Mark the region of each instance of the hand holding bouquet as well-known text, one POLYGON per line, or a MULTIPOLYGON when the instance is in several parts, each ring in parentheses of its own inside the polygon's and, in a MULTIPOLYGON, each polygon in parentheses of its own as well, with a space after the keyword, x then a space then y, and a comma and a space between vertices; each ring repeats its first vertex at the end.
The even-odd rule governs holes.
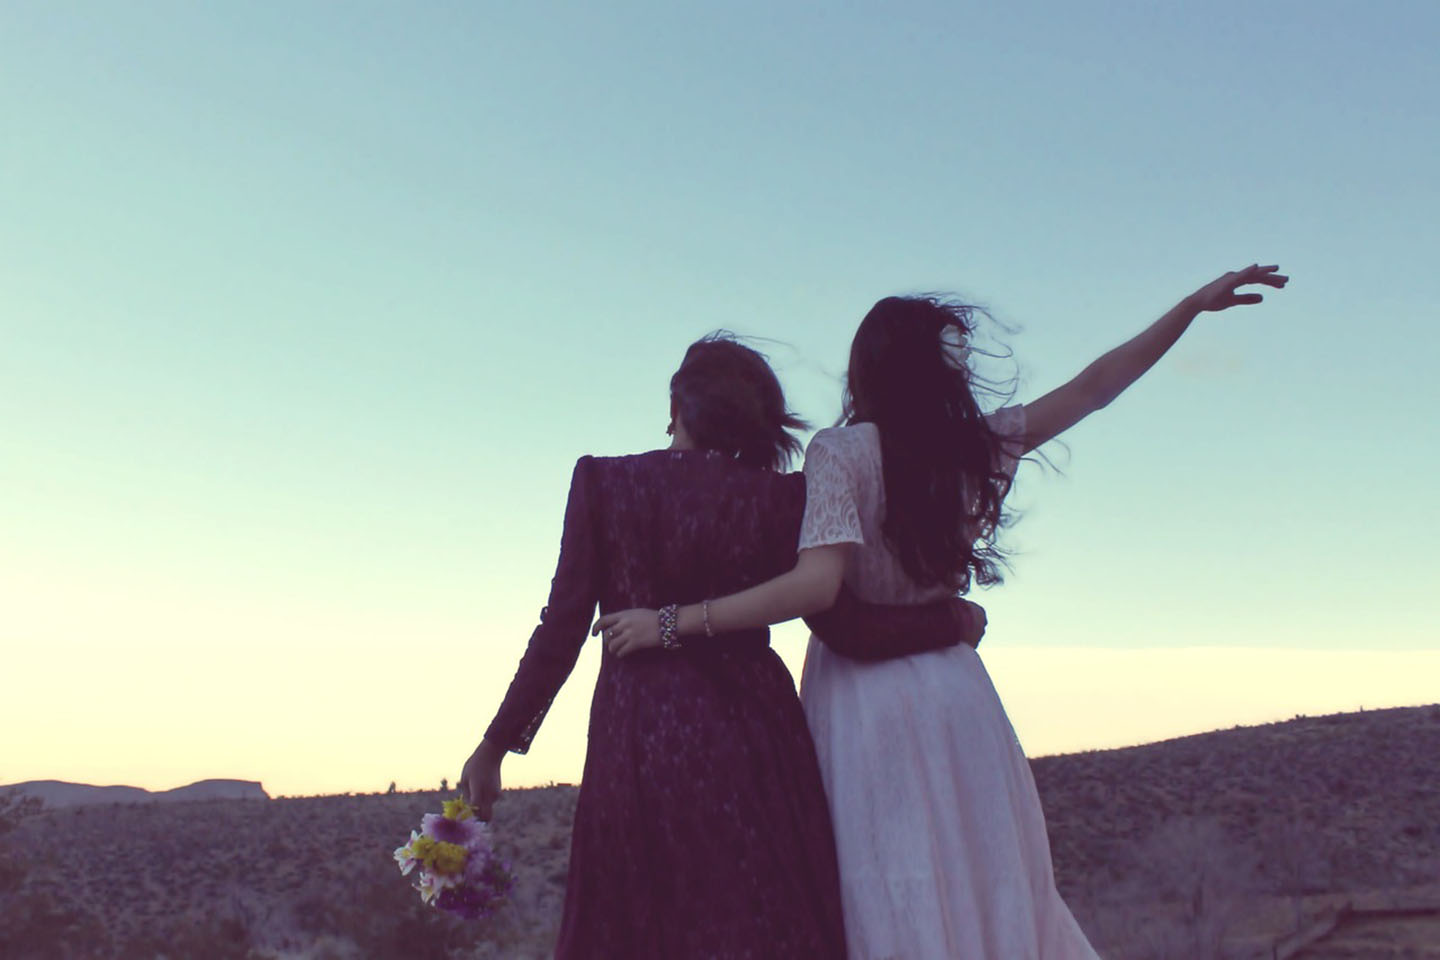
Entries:
POLYGON ((408 876, 418 865, 420 874, 413 885, 426 903, 468 919, 482 918, 490 915, 513 887, 515 877, 509 866, 493 850, 488 825, 476 818, 474 811, 463 798, 457 797, 443 803, 443 814, 425 814, 420 831, 412 831, 409 842, 395 850, 394 857, 402 874, 408 876))

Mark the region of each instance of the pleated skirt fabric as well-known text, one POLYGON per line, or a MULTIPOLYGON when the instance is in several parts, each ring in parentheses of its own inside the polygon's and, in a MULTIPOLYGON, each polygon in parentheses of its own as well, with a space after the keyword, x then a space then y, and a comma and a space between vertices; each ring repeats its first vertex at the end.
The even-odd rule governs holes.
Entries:
POLYGON ((1044 817, 1029 764, 979 654, 968 646, 878 663, 862 663, 839 656, 811 638, 800 689, 834 823, 850 960, 1099 960, 1056 888, 1044 817))

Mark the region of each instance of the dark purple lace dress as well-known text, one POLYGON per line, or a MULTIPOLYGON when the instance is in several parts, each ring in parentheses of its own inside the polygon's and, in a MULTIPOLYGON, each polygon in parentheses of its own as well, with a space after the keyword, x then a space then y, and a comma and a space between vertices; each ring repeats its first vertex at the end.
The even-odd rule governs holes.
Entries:
MULTIPOLYGON (((557 958, 686 960, 690 958, 842 958, 846 951, 831 822, 812 743, 791 676, 769 645, 765 629, 688 640, 681 651, 651 650, 622 660, 604 653, 591 709, 588 750, 574 823, 568 883, 557 958)), ((486 738, 509 750, 525 752, 584 643, 596 612, 701 601, 760 583, 793 567, 805 493, 803 476, 750 468, 709 452, 658 451, 629 457, 580 459, 572 477, 559 562, 548 604, 486 738)), ((849 601, 813 627, 840 652, 871 659, 954 644, 963 626, 955 604, 897 608, 873 607, 849 601)))

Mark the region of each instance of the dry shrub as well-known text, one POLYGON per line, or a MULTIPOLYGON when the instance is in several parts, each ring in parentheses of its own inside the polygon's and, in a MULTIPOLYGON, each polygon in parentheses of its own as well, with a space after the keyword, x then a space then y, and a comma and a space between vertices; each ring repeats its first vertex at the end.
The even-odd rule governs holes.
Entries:
POLYGON ((23 829, 27 821, 40 812, 41 801, 10 791, 0 791, 0 956, 10 960, 29 960, 33 958, 82 958, 99 954, 90 951, 104 945, 103 931, 93 918, 77 911, 62 909, 44 893, 30 887, 37 871, 32 864, 44 862, 35 848, 34 839, 23 829), (77 944, 56 949, 60 942, 77 944))
POLYGON ((1305 821, 1297 810, 1291 817, 1268 824, 1258 841, 1262 854, 1262 870, 1271 890, 1289 898, 1292 912, 1292 930, 1297 930, 1305 924, 1304 898, 1309 895, 1324 893, 1331 889, 1333 879, 1331 863, 1319 840, 1320 832, 1305 821))
POLYGON ((1167 819, 1133 850, 1127 861, 1091 883, 1089 896, 1077 897, 1076 912, 1101 955, 1114 960, 1225 960, 1225 938, 1234 930, 1247 908, 1248 897, 1256 888, 1256 858, 1249 848, 1235 841, 1211 818, 1180 816, 1167 819))

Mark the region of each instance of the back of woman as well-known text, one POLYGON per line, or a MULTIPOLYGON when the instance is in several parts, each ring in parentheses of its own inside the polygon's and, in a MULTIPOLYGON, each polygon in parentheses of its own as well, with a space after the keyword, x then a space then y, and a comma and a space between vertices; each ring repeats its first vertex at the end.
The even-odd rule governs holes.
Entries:
MULTIPOLYGON (((849 953, 853 958, 967 957, 1024 960, 1093 960, 1095 955, 1055 888, 1045 823, 1027 761, 978 653, 968 645, 869 665, 841 657, 811 638, 800 691, 835 823, 849 953)), ((850 424, 817 433, 806 453, 807 502, 798 546, 803 549, 849 543, 844 580, 863 600, 919 603, 997 578, 993 538, 1025 439, 1025 407, 1013 405, 982 418, 969 391, 964 368, 941 349, 948 328, 969 337, 968 315, 931 301, 890 298, 868 316, 852 348, 850 424)))
MULTIPOLYGON (((651 650, 624 658, 604 652, 592 702, 585 764, 574 820, 566 896, 555 956, 564 960, 739 958, 759 955, 834 960, 846 955, 833 836, 812 745, 791 677, 762 628, 688 641, 681 650, 651 650)), ((706 414, 727 391, 750 398, 745 378, 702 364, 738 362, 774 380, 762 358, 735 343, 700 343, 693 347, 672 386, 681 414, 694 395, 688 418, 675 417, 676 448, 623 457, 583 457, 575 465, 567 503, 560 555, 547 606, 480 751, 526 751, 590 631, 594 612, 703 598, 760 583, 793 565, 805 489, 802 476, 778 473, 790 420, 778 414, 756 418, 765 429, 730 446, 723 432, 712 443, 739 456, 689 442, 687 422, 706 427, 706 414)))
MULTIPOLYGON (((918 582, 906 569, 902 559, 885 536, 886 497, 882 446, 878 427, 870 421, 851 425, 818 431, 807 450, 805 468, 809 493, 799 544, 800 548, 839 542, 854 542, 846 568, 845 583, 861 598, 870 602, 921 603, 955 594, 953 585, 918 582)), ((1024 408, 1019 405, 1003 408, 985 418, 989 429, 1006 440, 1000 447, 999 472, 1008 481, 1013 478, 1024 433, 1024 408)))
MULTIPOLYGON (((582 795, 576 809, 567 909, 557 954, 568 957, 666 957, 743 956, 755 943, 773 943, 777 956, 836 957, 844 955, 831 827, 819 793, 814 756, 790 676, 762 630, 688 642, 685 649, 603 658, 592 707, 582 795), (750 775, 759 756, 784 760, 764 763, 765 777, 750 775), (639 840, 617 847, 617 834, 639 840)), ((589 501, 596 575, 593 598, 602 610, 661 603, 663 598, 700 599, 760 582, 792 564, 804 490, 802 478, 744 465, 706 451, 658 451, 636 456, 582 461, 589 501)))
POLYGON ((664 597, 701 599, 767 579, 792 565, 805 494, 801 476, 742 464, 711 450, 659 450, 632 456, 589 459, 595 498, 596 550, 607 560, 600 570, 599 600, 605 610, 635 606, 664 597))

